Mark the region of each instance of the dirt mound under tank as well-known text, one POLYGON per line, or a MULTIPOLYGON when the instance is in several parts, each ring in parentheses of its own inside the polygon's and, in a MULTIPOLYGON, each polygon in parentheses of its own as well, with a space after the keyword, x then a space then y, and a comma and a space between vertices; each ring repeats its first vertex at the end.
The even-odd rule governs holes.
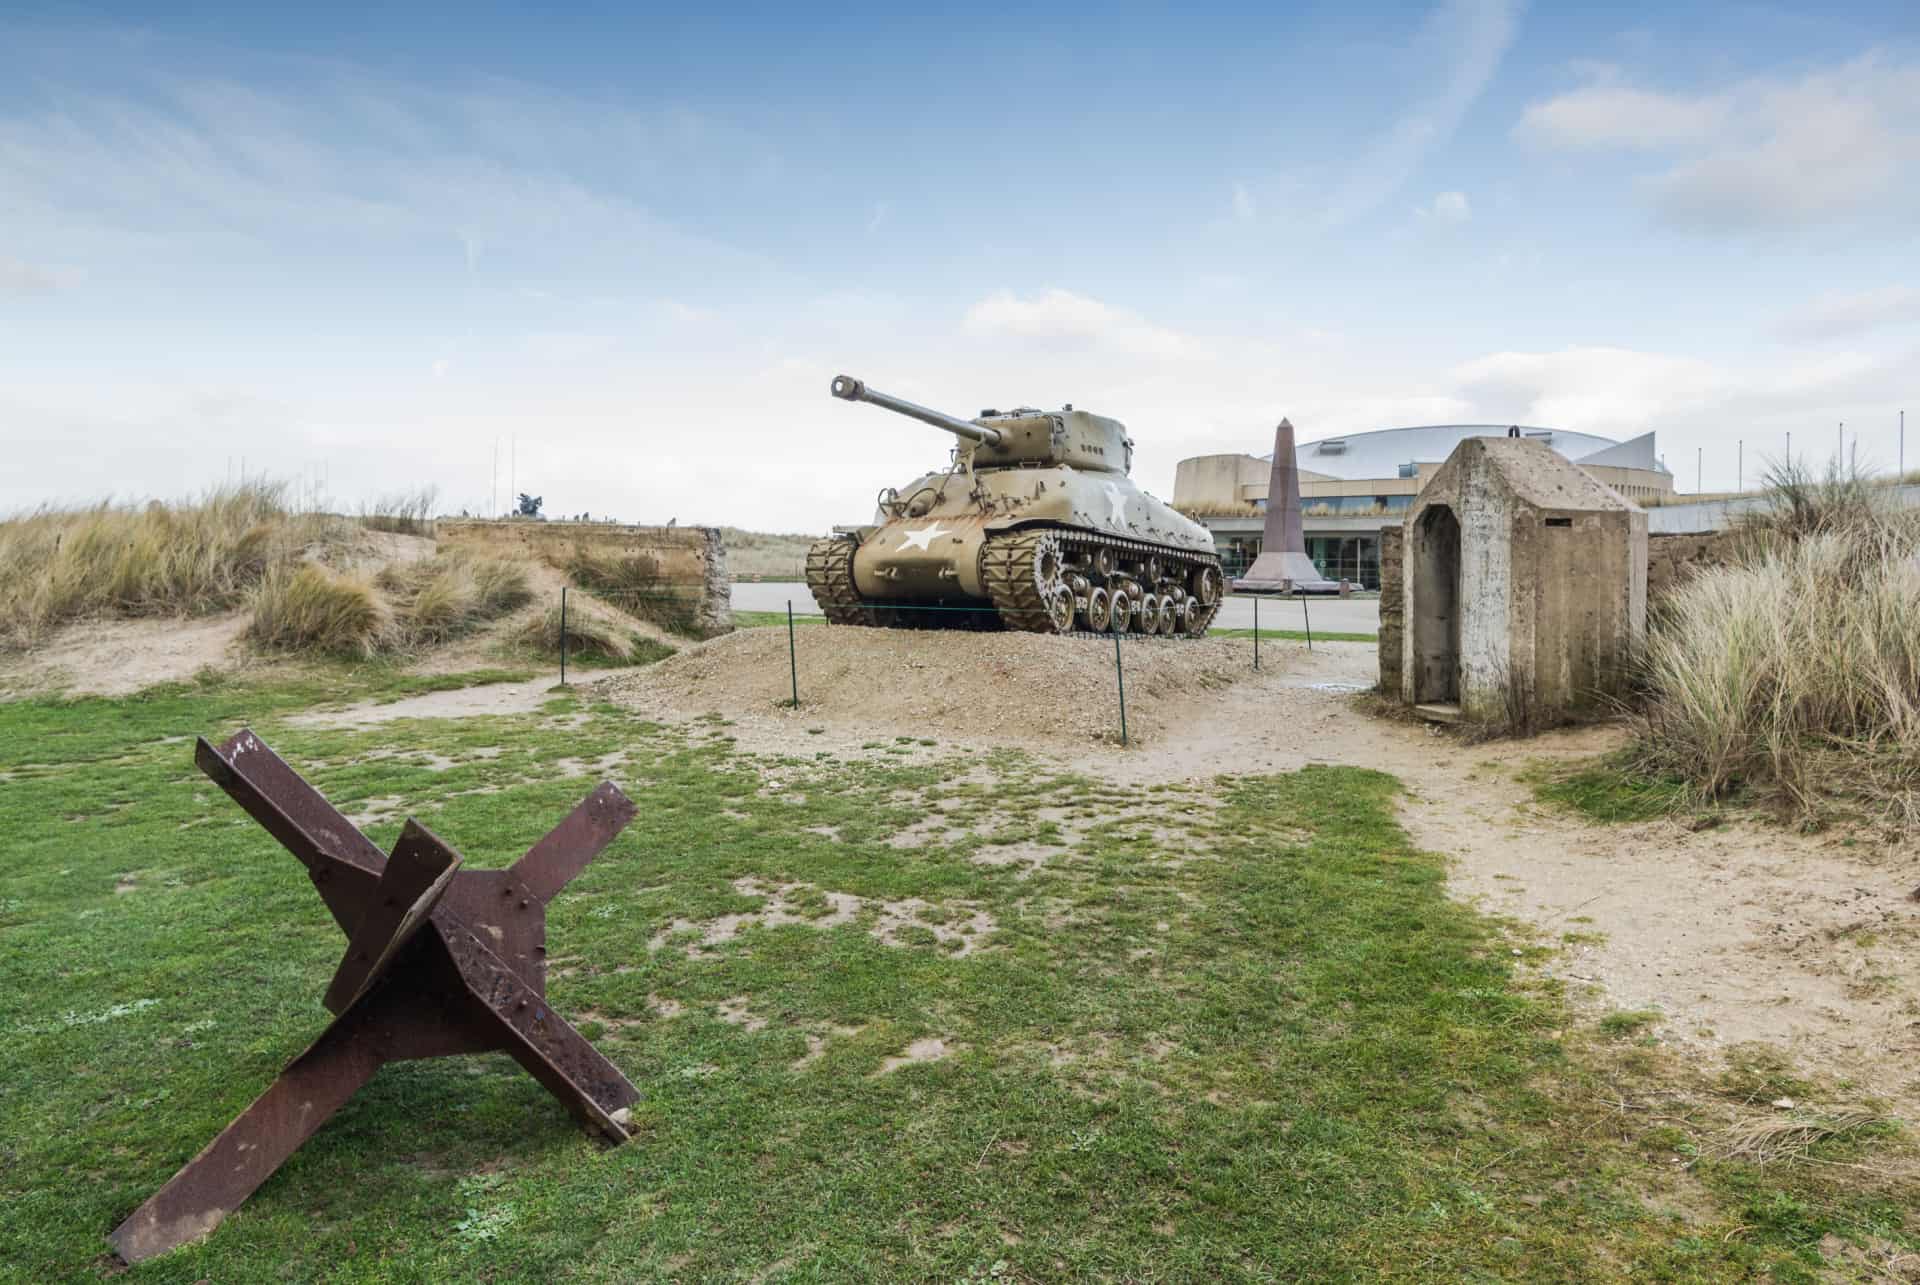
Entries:
MULTIPOLYGON (((1013 744, 1118 741, 1119 727, 1113 644, 1097 639, 1014 633, 953 634, 804 625, 796 634, 800 710, 782 708, 791 695, 787 632, 778 628, 745 629, 699 645, 644 669, 597 682, 596 694, 639 711, 662 714, 772 715, 847 732, 1013 744)), ((1129 740, 1146 743, 1196 714, 1204 696, 1251 676, 1251 643, 1229 639, 1153 640, 1122 642, 1129 740)), ((1285 644, 1263 646, 1263 660, 1278 661, 1285 644)))

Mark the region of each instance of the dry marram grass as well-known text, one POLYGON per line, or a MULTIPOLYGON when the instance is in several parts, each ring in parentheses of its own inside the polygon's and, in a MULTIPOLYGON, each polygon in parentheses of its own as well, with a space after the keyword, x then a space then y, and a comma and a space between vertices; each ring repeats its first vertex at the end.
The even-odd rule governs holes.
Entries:
POLYGON ((352 526, 327 515, 294 513, 287 502, 287 487, 277 482, 251 482, 214 489, 193 501, 136 505, 99 504, 79 509, 44 509, 0 523, 0 649, 33 647, 60 625, 89 617, 191 616, 238 607, 273 568, 309 549, 323 550, 351 539, 352 526))
POLYGON ((1920 825, 1920 513, 1899 510, 1887 489, 1838 471, 1819 482, 1798 470, 1780 470, 1772 477, 1772 506, 1740 529, 1740 552, 1734 564, 1704 571, 1670 595, 1649 634, 1644 666, 1649 695, 1636 750, 1643 768, 1683 780, 1702 803, 1745 788, 1811 818, 1839 796, 1876 808, 1901 830, 1920 825))

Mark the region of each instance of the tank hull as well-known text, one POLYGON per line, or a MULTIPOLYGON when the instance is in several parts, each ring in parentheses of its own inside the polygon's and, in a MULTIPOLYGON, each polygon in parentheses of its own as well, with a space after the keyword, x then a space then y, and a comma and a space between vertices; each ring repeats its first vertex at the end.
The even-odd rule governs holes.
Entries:
POLYGON ((1198 635, 1216 612, 1222 583, 1211 534, 1121 475, 1061 467, 1020 467, 927 475, 899 491, 874 524, 850 529, 813 547, 808 563, 809 586, 832 623, 912 627, 1009 628, 1041 632, 1120 629, 1127 632, 1198 635))

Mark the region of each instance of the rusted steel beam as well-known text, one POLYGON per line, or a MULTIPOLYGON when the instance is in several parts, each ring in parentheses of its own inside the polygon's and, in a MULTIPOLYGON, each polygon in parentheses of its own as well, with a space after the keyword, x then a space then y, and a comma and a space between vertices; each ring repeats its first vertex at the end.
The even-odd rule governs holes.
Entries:
POLYGON ((342 1013, 381 977, 394 956, 424 924, 461 866, 461 857, 424 827, 409 818, 376 888, 377 901, 364 912, 322 1002, 331 1012, 342 1013))
POLYGON ((508 870, 469 871, 456 851, 410 817, 388 858, 249 730, 220 746, 199 740, 195 757, 203 770, 300 860, 350 941, 324 997, 336 1020, 256 1101, 111 1234, 111 1244, 131 1264, 212 1232, 386 1062, 504 1049, 545 1086, 581 1123, 616 1142, 625 1140, 628 1109, 640 1096, 621 1071, 545 1003, 545 905, 632 820, 636 808, 612 783, 602 784, 508 870))

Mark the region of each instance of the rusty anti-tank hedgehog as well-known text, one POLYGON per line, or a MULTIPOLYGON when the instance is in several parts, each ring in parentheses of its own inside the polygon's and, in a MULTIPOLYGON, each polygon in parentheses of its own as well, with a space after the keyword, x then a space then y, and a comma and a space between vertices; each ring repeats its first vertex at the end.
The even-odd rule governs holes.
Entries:
POLYGON ((833 397, 877 405, 944 429, 959 438, 949 467, 880 493, 874 523, 843 528, 811 546, 806 562, 809 588, 830 623, 915 628, 996 628, 1048 633, 1086 630, 1201 637, 1218 609, 1224 580, 1209 531, 1134 485, 1129 476, 1133 444, 1121 422, 1066 406, 1053 413, 1025 407, 962 420, 871 389, 844 374, 830 384, 833 397))

